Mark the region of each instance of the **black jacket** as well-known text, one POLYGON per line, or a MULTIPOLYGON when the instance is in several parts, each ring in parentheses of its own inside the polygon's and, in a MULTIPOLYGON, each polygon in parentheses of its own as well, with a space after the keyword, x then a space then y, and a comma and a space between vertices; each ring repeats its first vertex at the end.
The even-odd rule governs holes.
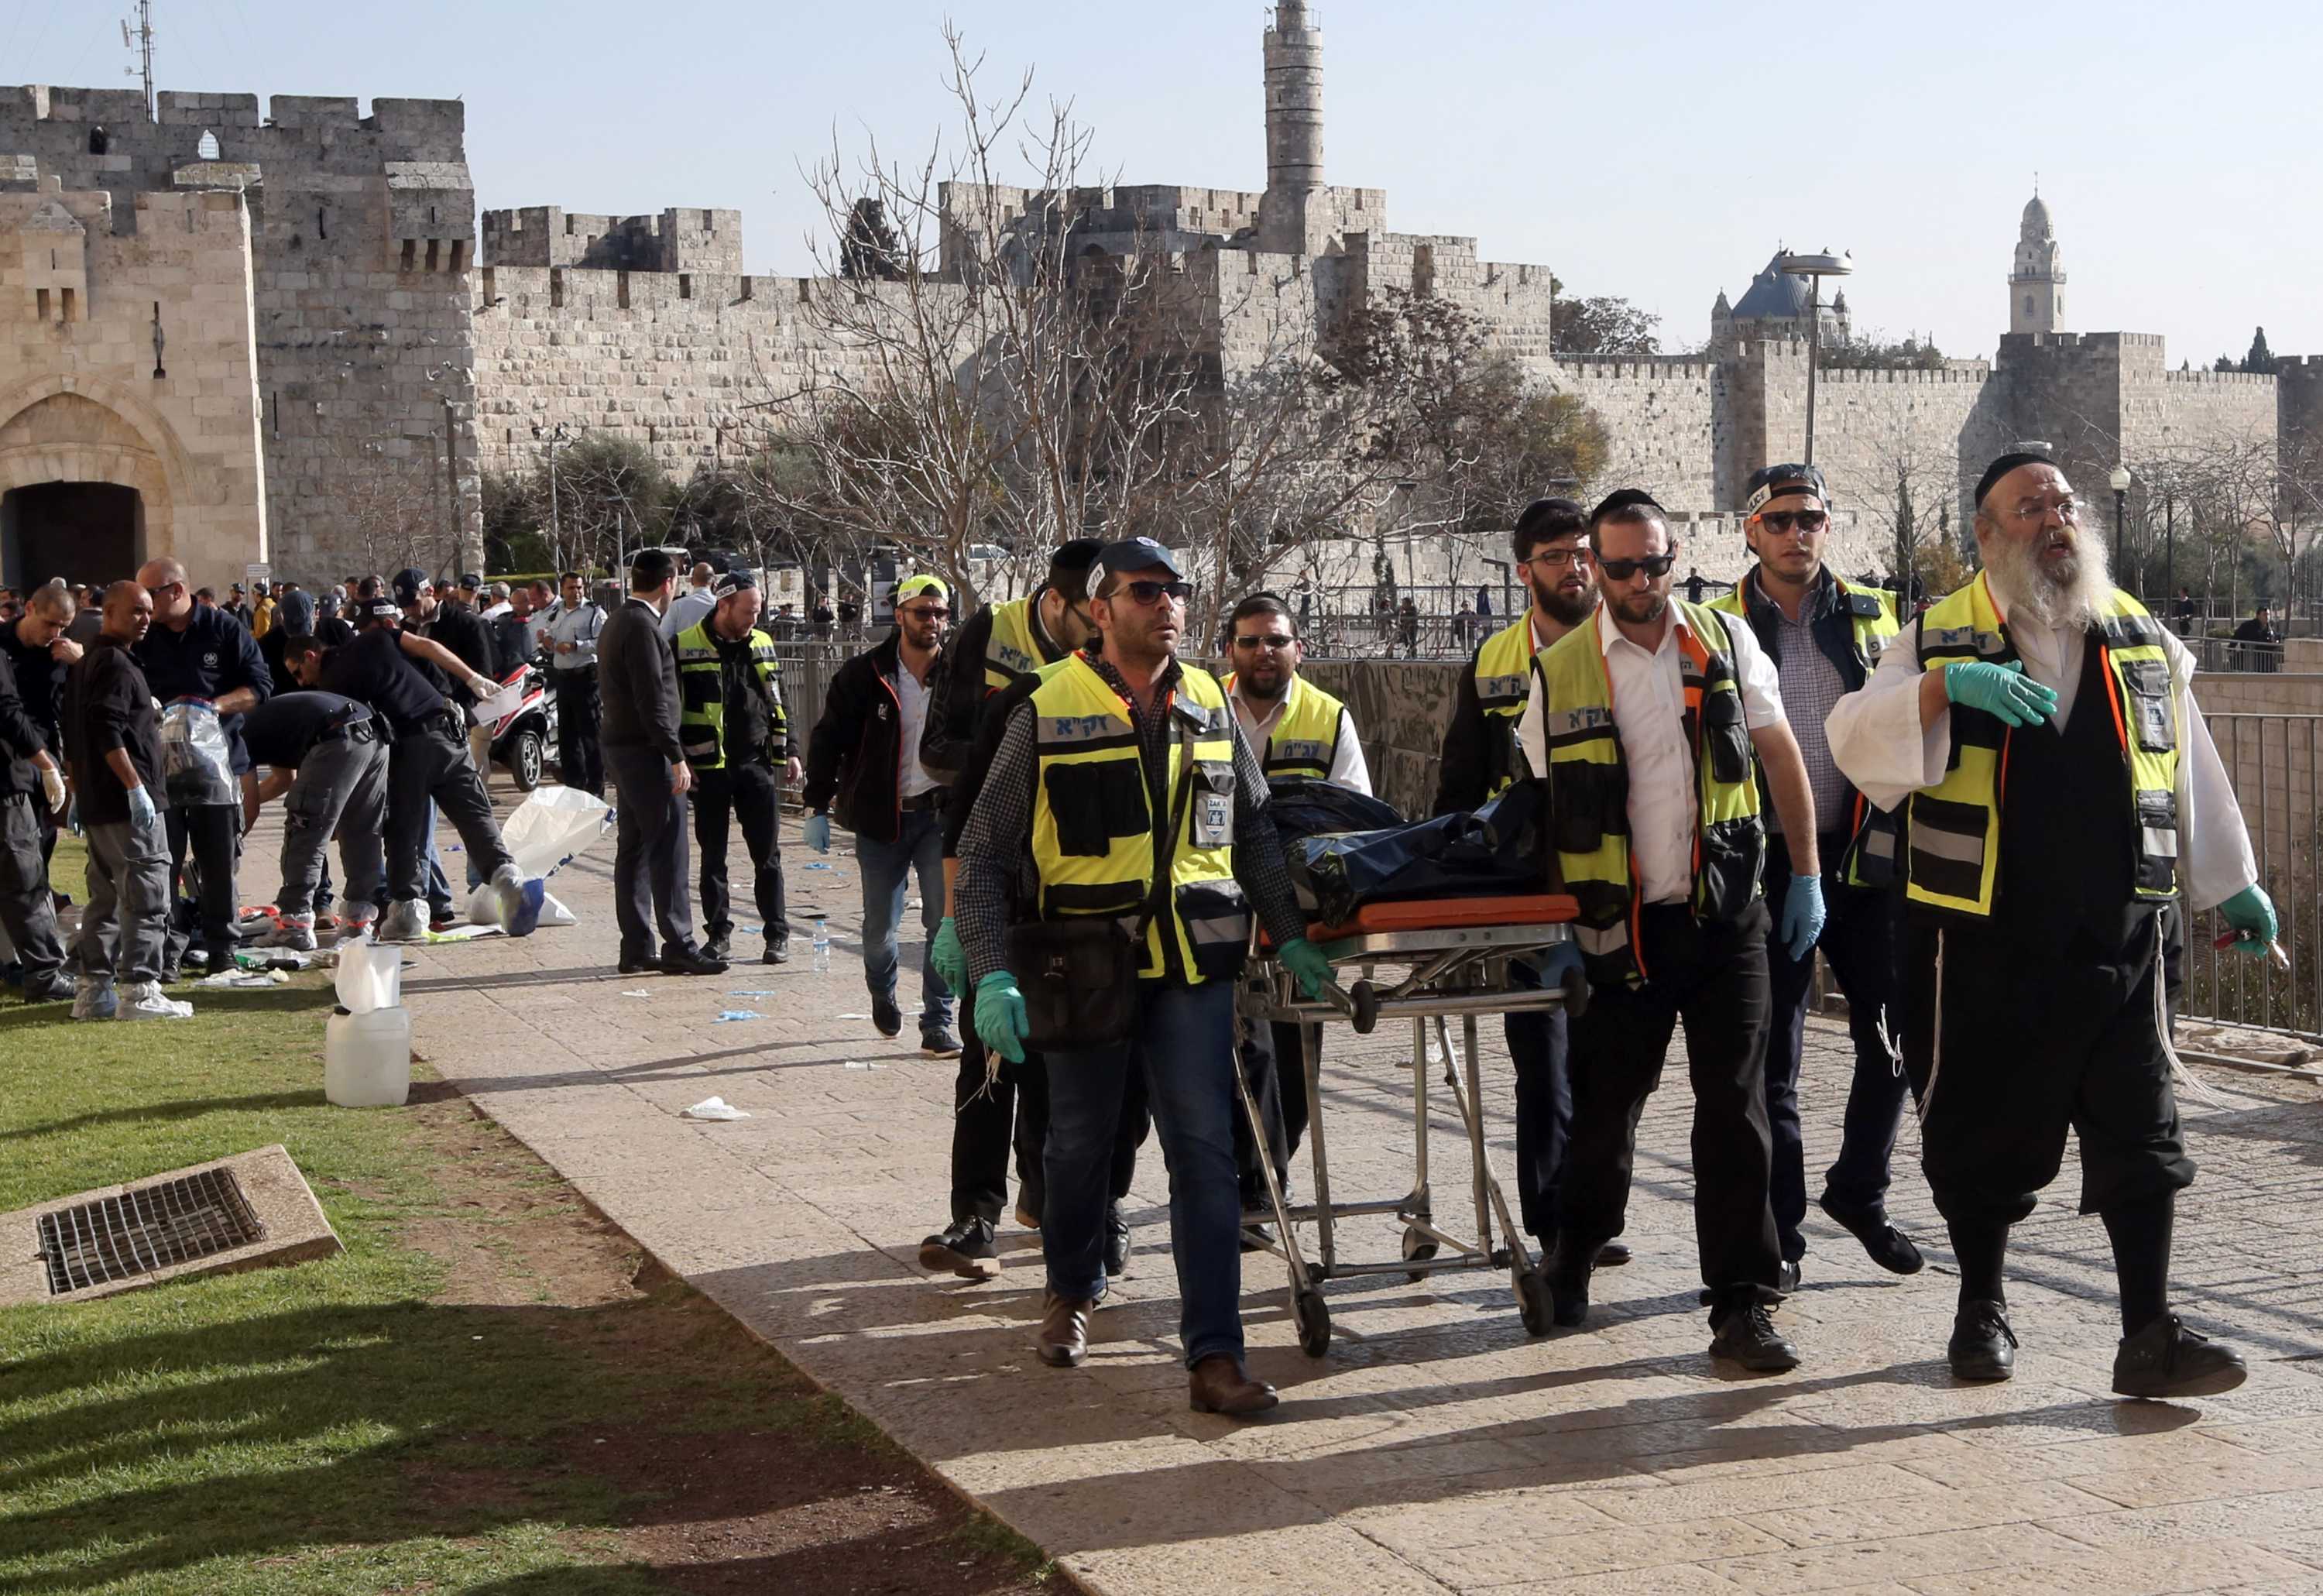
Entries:
MULTIPOLYGON (((1489 727, 1476 691, 1476 663, 1481 643, 1460 672, 1452 717, 1442 741, 1438 762, 1438 783, 1431 812, 1436 815, 1471 812, 1485 803, 1495 767, 1490 741, 1496 729, 1489 727)), ((1520 612, 1520 624, 1529 624, 1529 610, 1520 612)), ((1499 731, 1505 735, 1505 721, 1499 731)))
POLYGON ((679 733, 680 695, 673 648, 660 632, 658 614, 645 601, 631 595, 606 618, 597 639, 597 665, 601 693, 600 743, 606 748, 655 749, 674 765, 684 760, 679 733))
MULTIPOLYGON (((248 688, 261 702, 272 693, 274 683, 256 640, 239 622, 221 610, 197 604, 184 630, 174 631, 157 619, 133 652, 152 695, 165 704, 187 696, 214 701, 235 690, 248 688)), ((240 714, 220 717, 229 745, 232 769, 239 775, 252 766, 240 733, 240 714)))
MULTIPOLYGON (((923 766, 932 777, 955 784, 968 769, 978 743, 987 709, 1001 695, 987 684, 986 662, 996 606, 987 603, 949 640, 928 680, 932 698, 919 750, 923 766)), ((1039 619, 1040 603, 1050 588, 1042 583, 1026 601, 1034 638, 1045 663, 1063 658, 1066 650, 1049 637, 1039 619)))
POLYGON ((126 749, 133 767, 158 805, 161 801, 163 766, 159 721, 151 688, 128 644, 100 635, 69 674, 63 719, 68 766, 71 771, 81 820, 87 824, 123 823, 131 819, 126 790, 105 757, 115 748, 126 749))
MULTIPOLYGON (((830 809, 849 830, 878 841, 896 841, 902 830, 899 787, 902 750, 902 710, 894 682, 901 667, 899 635, 892 631, 881 644, 847 661, 832 677, 822 714, 811 734, 803 800, 811 812, 830 809)), ((941 650, 929 674, 929 719, 941 712, 932 694, 945 656, 941 650)))
MULTIPOLYGON (((460 604, 440 604, 434 618, 412 629, 445 647, 473 673, 497 683, 501 675, 495 647, 489 626, 472 610, 460 604)), ((477 702, 464 683, 450 683, 454 701, 464 706, 477 702)))
POLYGON ((23 643, 14 622, 0 622, 0 656, 13 668, 16 691, 26 714, 40 729, 48 750, 62 763, 61 746, 59 727, 65 680, 69 667, 55 659, 49 646, 32 647, 23 643))
POLYGON ((20 695, 15 675, 5 655, 0 655, 0 795, 38 794, 41 787, 31 756, 46 749, 46 740, 41 728, 29 713, 20 695))

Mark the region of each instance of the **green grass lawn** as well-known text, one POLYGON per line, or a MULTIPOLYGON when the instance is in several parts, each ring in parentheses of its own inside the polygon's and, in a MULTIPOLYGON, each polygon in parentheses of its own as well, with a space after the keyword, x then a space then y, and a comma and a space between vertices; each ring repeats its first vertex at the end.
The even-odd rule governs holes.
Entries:
MULTIPOLYGON (((347 1248, 325 1261, 161 1286, 102 1302, 0 1310, 0 1589, 14 1592, 631 1591, 670 1588, 641 1565, 626 1532, 677 1518, 678 1472, 658 1483, 602 1448, 641 1458, 706 1414, 701 1451, 715 1455, 715 1422, 853 1458, 884 1454, 881 1443, 680 1284, 634 1289, 618 1271, 594 1301, 574 1299, 574 1270, 536 1269, 555 1246, 612 1246, 554 1175, 454 1100, 402 1110, 340 1111, 322 1099, 320 1052, 328 988, 315 977, 271 991, 189 992, 198 1011, 191 1022, 71 1024, 62 1004, 0 1007, 0 1211, 280 1141, 289 1148, 347 1248)), ((941 1529, 947 1569, 974 1549, 941 1529)), ((1000 1557, 1005 1588, 1024 1574, 1000 1557)))

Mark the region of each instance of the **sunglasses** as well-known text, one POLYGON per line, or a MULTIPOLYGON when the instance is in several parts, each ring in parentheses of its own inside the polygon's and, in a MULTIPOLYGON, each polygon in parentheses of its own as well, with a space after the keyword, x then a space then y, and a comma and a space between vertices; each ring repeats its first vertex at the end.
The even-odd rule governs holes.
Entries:
POLYGON ((934 605, 920 605, 907 607, 898 612, 924 619, 936 620, 947 619, 952 611, 947 607, 934 605))
POLYGON ((1673 566, 1676 555, 1665 554, 1635 560, 1603 558, 1598 560, 1599 568, 1605 576, 1614 582, 1628 582, 1641 571, 1650 578, 1658 579, 1667 574, 1673 566))
POLYGON ((1828 511, 1817 509, 1801 509, 1793 511, 1763 511, 1756 518, 1761 525, 1777 533, 1786 533, 1795 528, 1804 535, 1823 532, 1828 525, 1828 511))
POLYGON ((1294 646, 1296 639, 1287 635, 1262 635, 1264 636, 1235 637, 1233 640, 1234 646, 1239 648, 1277 651, 1286 650, 1294 646))
POLYGON ((1182 581, 1164 582, 1140 579, 1125 582, 1109 596, 1116 599, 1126 595, 1140 606, 1152 607, 1165 598, 1175 603, 1183 604, 1189 597, 1192 591, 1190 583, 1182 581))

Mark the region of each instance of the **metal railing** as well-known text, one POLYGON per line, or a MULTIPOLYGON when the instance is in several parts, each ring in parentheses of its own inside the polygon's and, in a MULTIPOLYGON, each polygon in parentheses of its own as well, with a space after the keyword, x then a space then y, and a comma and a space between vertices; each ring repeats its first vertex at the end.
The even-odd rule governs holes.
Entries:
POLYGON ((2314 1037, 2323 1032, 2323 876, 2318 876, 2318 858, 2323 856, 2323 715, 2219 713, 2205 718, 2239 800, 2256 861, 2259 883, 2274 902, 2280 924, 2279 940, 2289 968, 2214 945, 2228 929, 2215 910, 2188 916, 2181 1013, 2218 1022, 2314 1037))
POLYGON ((2233 673, 2272 674, 2282 671, 2286 649, 2283 643, 2246 642, 2229 637, 2195 637, 2184 639, 2200 671, 2216 674, 2233 673))

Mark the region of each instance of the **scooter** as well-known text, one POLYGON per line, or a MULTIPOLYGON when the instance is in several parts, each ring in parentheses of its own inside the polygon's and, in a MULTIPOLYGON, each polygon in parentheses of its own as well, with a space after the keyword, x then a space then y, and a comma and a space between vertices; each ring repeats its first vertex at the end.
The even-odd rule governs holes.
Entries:
POLYGON ((502 677, 502 686, 522 682, 523 696, 516 708, 492 724, 491 757, 507 768, 519 791, 530 792, 541 784, 546 768, 555 758, 556 741, 556 704, 546 689, 546 674, 537 665, 526 661, 502 677))

